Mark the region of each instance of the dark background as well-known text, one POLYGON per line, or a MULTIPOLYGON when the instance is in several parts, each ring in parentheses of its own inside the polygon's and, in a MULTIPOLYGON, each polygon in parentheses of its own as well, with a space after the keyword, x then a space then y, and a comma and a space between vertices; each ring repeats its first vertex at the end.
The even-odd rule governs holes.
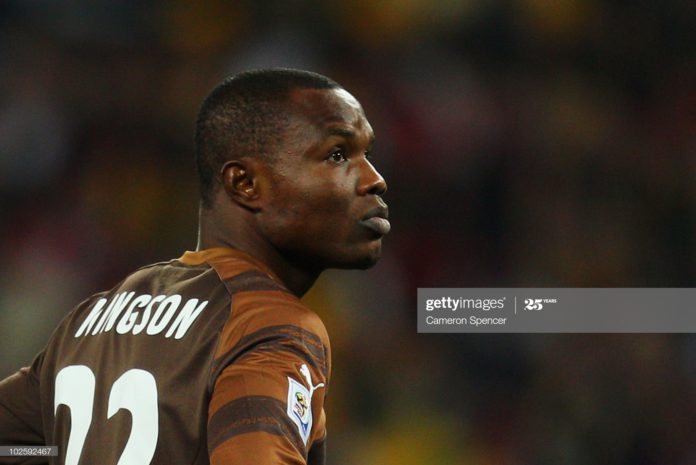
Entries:
POLYGON ((193 122, 201 100, 224 76, 253 67, 290 66, 318 71, 339 81, 362 102, 378 137, 374 162, 388 181, 393 232, 384 242, 384 259, 371 272, 326 272, 306 301, 323 317, 333 341, 334 375, 328 405, 331 464, 530 464, 696 464, 696 338, 692 335, 418 335, 414 329, 417 287, 692 287, 696 279, 696 3, 689 1, 474 0, 300 1, 229 2, 143 1, 3 1, 0 9, 0 377, 30 362, 64 314, 87 295, 111 287, 136 266, 175 257, 196 244, 197 189, 193 161, 193 122))

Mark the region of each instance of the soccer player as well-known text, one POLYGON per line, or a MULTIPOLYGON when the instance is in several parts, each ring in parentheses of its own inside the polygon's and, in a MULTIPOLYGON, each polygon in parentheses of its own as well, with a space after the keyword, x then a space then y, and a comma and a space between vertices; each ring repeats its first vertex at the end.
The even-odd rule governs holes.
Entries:
POLYGON ((196 155, 201 191, 198 247, 177 259, 140 268, 110 290, 88 298, 65 317, 33 364, 0 382, 0 445, 58 445, 60 454, 51 463, 70 464, 317 464, 325 462, 326 417, 323 406, 331 372, 330 343, 322 321, 299 300, 325 268, 369 268, 380 258, 382 237, 390 231, 387 208, 382 198, 387 184, 369 161, 374 134, 359 102, 349 93, 327 77, 304 71, 276 69, 245 72, 223 81, 204 101, 196 124, 196 155))

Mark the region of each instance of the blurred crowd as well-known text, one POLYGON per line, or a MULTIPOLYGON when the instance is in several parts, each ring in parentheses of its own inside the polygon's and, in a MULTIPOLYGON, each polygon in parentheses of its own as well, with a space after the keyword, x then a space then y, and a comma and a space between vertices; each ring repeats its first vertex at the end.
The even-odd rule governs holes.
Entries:
POLYGON ((196 244, 197 189, 193 158, 193 123, 202 98, 225 76, 250 68, 284 66, 315 70, 340 82, 362 102, 377 136, 375 163, 387 180, 393 230, 385 241, 383 262, 368 272, 328 271, 305 300, 323 317, 333 341, 334 373, 327 406, 331 463, 342 464, 688 465, 696 463, 696 337, 692 334, 598 335, 448 335, 415 333, 415 300, 417 287, 694 287, 696 273, 696 3, 686 0, 651 1, 545 0, 221 1, 0 1, 0 319, 0 378, 29 363, 67 311, 90 294, 111 287, 135 267, 176 257, 196 244))

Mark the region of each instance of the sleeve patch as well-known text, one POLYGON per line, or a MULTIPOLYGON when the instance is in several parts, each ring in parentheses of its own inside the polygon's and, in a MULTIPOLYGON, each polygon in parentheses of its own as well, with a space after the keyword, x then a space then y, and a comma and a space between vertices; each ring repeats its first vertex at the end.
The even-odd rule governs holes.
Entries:
POLYGON ((309 385, 309 389, 289 376, 288 381, 287 415, 297 427, 301 438, 306 447, 311 432, 313 420, 311 401, 314 391, 320 387, 324 387, 324 383, 320 383, 316 385, 312 385, 311 374, 306 364, 302 364, 300 371, 309 385))

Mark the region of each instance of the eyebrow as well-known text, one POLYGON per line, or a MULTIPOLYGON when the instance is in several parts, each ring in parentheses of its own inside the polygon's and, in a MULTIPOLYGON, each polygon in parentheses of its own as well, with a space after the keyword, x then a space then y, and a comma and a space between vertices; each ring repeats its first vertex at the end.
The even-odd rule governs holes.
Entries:
MULTIPOLYGON (((327 130, 326 133, 327 136, 337 136, 342 137, 348 139, 356 139, 356 133, 349 129, 338 127, 332 127, 327 130)), ((370 145, 375 141, 375 136, 373 132, 370 137, 370 145)))

